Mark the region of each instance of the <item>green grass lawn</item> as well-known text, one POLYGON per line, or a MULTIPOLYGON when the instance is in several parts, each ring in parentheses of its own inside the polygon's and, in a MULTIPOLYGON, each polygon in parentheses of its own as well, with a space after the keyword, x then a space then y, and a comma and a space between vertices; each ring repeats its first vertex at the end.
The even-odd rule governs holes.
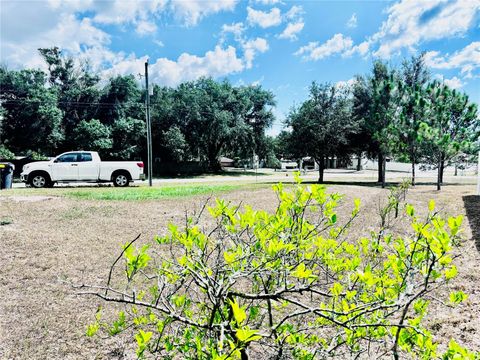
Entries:
POLYGON ((1 192, 0 196, 32 196, 36 195, 45 196, 57 196, 71 198, 91 200, 123 200, 127 201, 144 200, 184 197, 199 195, 217 194, 238 189, 247 185, 245 184, 195 184, 193 185, 173 185, 149 187, 145 186, 121 188, 107 187, 60 188, 42 189, 34 189, 30 188, 24 189, 14 189, 1 192))
POLYGON ((76 190, 71 189, 63 194, 65 197, 93 200, 144 200, 170 198, 184 197, 197 195, 212 194, 234 190, 240 188, 240 185, 184 185, 182 186, 135 187, 125 188, 95 188, 76 190))

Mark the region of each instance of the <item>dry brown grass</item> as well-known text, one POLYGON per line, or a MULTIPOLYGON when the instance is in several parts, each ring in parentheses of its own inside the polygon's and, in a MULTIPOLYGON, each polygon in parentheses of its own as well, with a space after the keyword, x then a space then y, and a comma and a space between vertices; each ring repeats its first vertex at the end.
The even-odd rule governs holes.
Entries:
MULTIPOLYGON (((74 290, 62 280, 67 279, 76 283, 104 283, 110 267, 124 243, 141 233, 143 242, 147 242, 156 234, 164 233, 167 222, 183 222, 185 210, 199 209, 205 200, 205 195, 196 197, 136 202, 81 200, 58 197, 39 198, 35 201, 19 201, 14 198, 0 197, 0 218, 9 218, 11 222, 0 227, 1 250, 0 255, 0 359, 118 359, 124 345, 121 340, 85 337, 85 327, 91 321, 101 301, 95 298, 76 295, 74 290)), ((465 243, 459 251, 462 255, 457 261, 460 276, 437 296, 445 298, 450 290, 463 290, 470 295, 467 303, 451 309, 432 301, 428 322, 437 338, 445 343, 452 337, 473 349, 480 350, 480 272, 478 267, 480 256, 472 240, 472 231, 467 220, 465 224, 465 243)), ((333 185, 328 190, 345 194, 345 199, 340 208, 339 217, 349 209, 354 197, 362 198, 363 215, 351 231, 352 235, 365 234, 377 224, 376 213, 379 199, 386 196, 388 191, 369 186, 333 185)), ((474 194, 474 185, 446 186, 440 193, 422 185, 409 192, 407 200, 419 208, 425 208, 429 199, 435 199, 440 209, 447 214, 466 214, 464 197, 474 194)), ((269 188, 235 190, 221 196, 235 203, 248 203, 257 208, 272 209, 276 206, 276 197, 269 188)), ((400 221, 395 224, 398 231, 407 231, 405 224, 400 221)))

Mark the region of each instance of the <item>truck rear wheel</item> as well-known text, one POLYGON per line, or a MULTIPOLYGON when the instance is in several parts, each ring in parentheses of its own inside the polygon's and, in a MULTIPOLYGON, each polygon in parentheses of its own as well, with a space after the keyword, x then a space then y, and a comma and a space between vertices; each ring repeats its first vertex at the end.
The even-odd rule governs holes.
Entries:
POLYGON ((126 172, 118 172, 113 175, 113 183, 115 187, 126 187, 128 186, 130 181, 129 176, 126 172))

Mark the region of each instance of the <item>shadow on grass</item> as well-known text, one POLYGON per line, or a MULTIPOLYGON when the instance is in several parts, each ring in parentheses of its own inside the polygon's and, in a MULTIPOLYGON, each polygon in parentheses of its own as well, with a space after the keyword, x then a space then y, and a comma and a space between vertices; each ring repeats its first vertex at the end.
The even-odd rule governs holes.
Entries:
POLYGON ((476 195, 468 195, 463 197, 464 205, 466 210, 466 214, 469 221, 473 239, 475 243, 477 249, 480 253, 480 196, 476 195))
POLYGON ((269 173, 264 172, 260 171, 256 172, 251 170, 246 171, 240 170, 226 170, 218 172, 209 172, 194 174, 173 174, 157 176, 152 177, 155 179, 187 179, 196 178, 204 176, 236 176, 240 177, 245 176, 260 176, 269 175, 269 173))
MULTIPOLYGON (((347 180, 343 180, 325 181, 322 183, 325 185, 341 185, 362 186, 378 188, 381 188, 381 184, 375 181, 352 181, 345 179, 347 180)), ((436 191, 436 182, 422 181, 417 181, 415 186, 432 186, 436 191)), ((398 186, 402 181, 391 181, 385 183, 385 188, 387 189, 394 186, 398 186)), ((469 184, 463 183, 449 183, 442 186, 464 186, 469 184)), ((318 184, 318 182, 308 180, 310 181, 304 181, 301 183, 308 184, 318 184)))

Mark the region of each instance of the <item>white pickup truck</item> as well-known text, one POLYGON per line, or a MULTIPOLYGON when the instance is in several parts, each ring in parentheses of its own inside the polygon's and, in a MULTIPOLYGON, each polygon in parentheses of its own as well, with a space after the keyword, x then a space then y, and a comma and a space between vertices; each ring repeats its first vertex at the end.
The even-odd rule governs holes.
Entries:
POLYGON ((114 186, 121 187, 127 187, 131 181, 145 179, 143 162, 127 161, 108 161, 102 162, 97 152, 87 151, 74 151, 64 153, 49 161, 33 162, 25 165, 22 170, 21 177, 22 181, 36 188, 50 187, 59 182, 113 182, 114 186))

